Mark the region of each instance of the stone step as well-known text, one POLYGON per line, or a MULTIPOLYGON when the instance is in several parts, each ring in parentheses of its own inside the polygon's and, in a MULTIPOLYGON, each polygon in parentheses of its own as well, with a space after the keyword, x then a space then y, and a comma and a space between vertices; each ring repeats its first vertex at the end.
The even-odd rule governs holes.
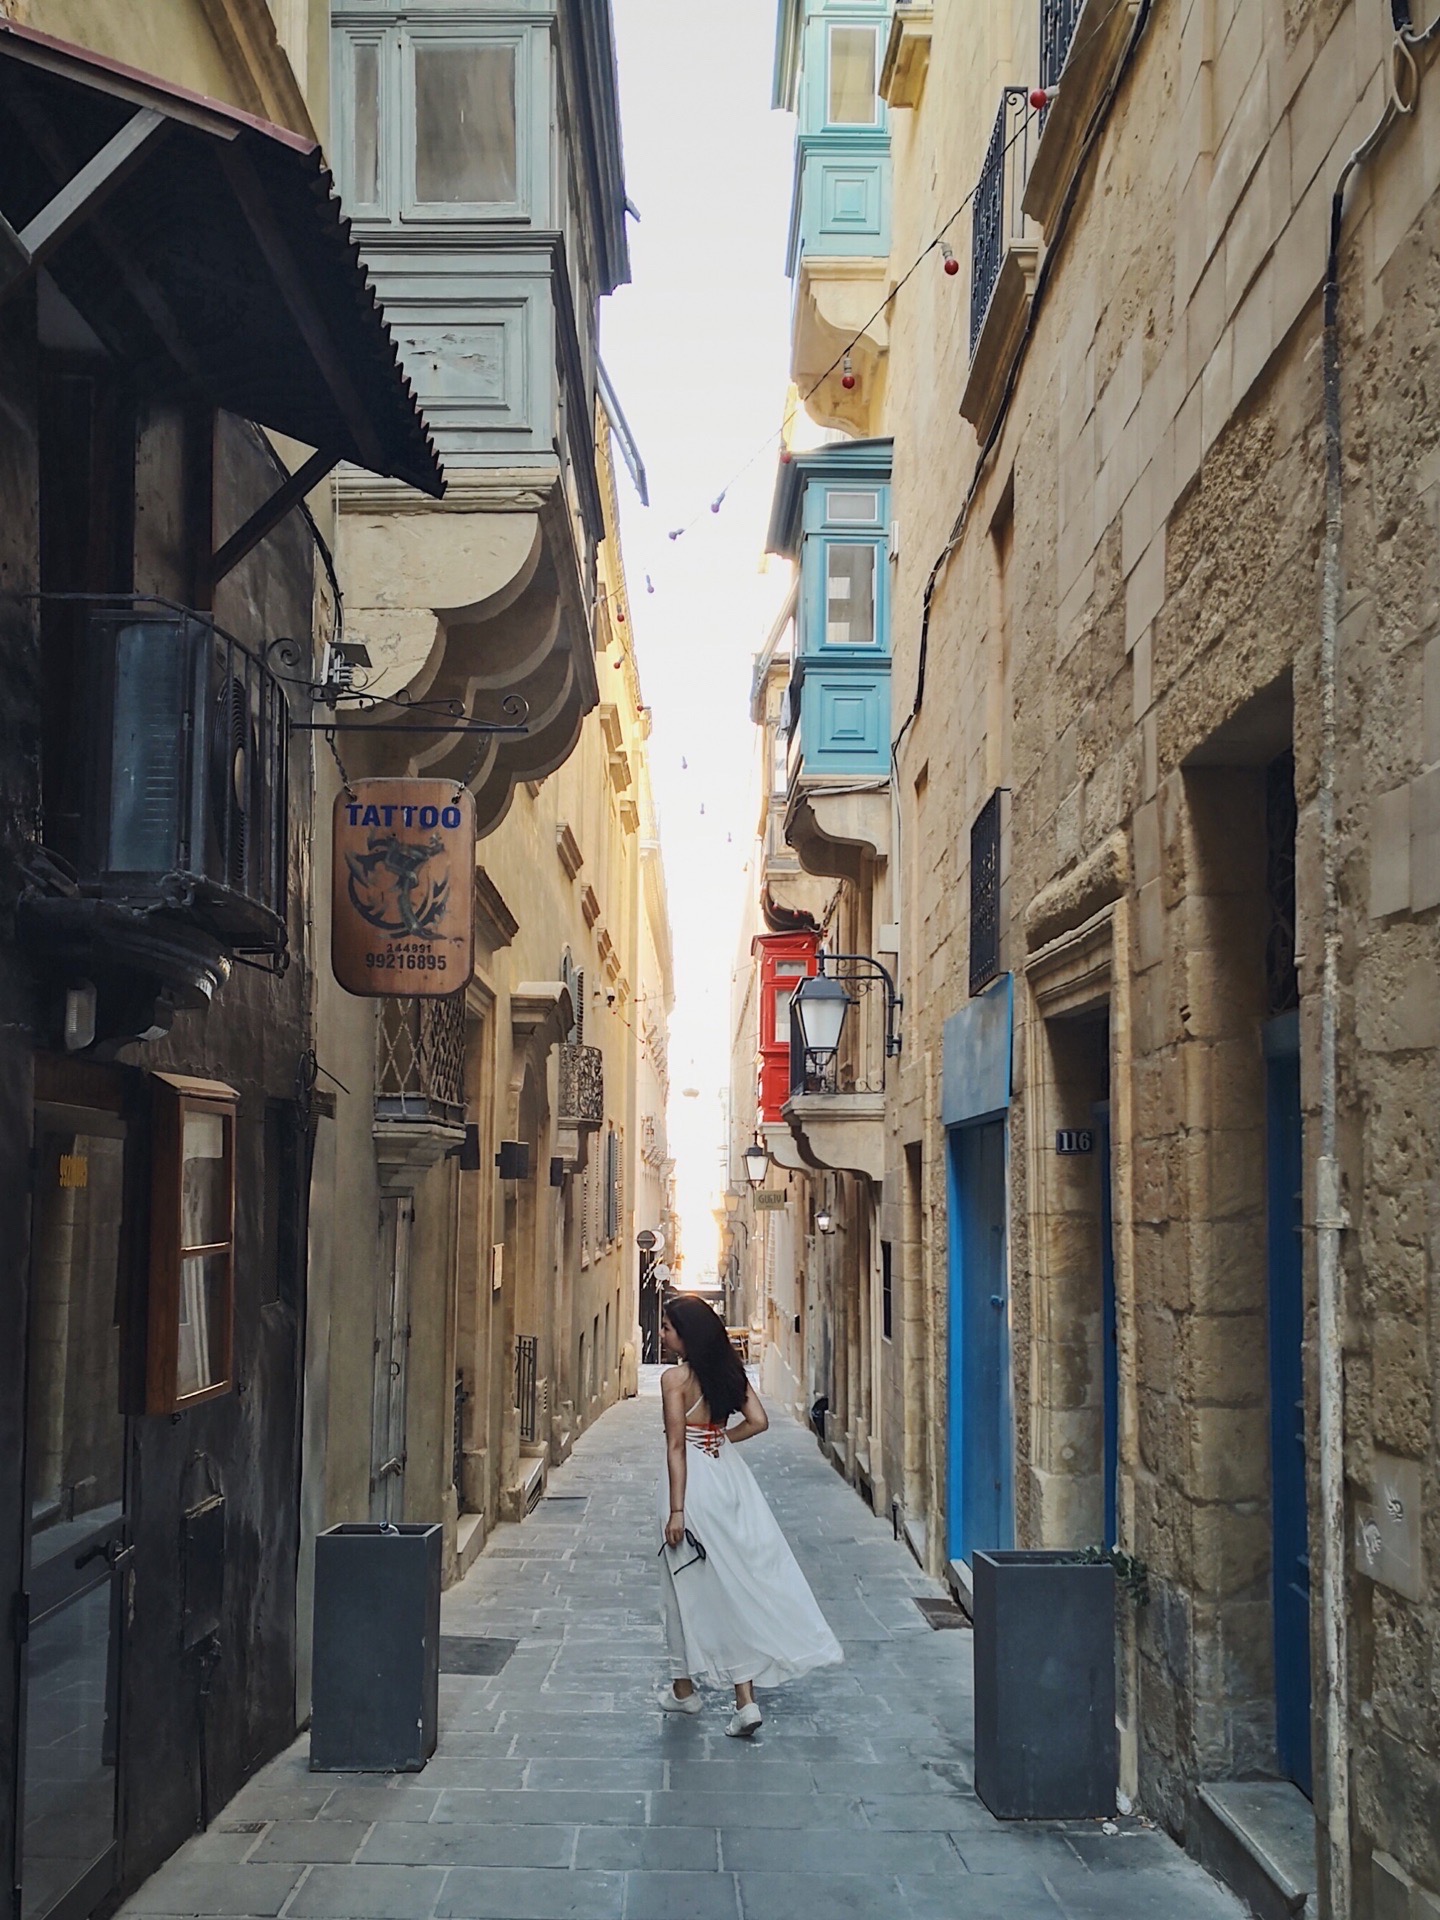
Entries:
POLYGON ((1259 1920, 1304 1920, 1315 1910, 1317 1885, 1315 1816, 1310 1801, 1289 1781, 1213 1782, 1200 1786, 1190 1847, 1202 1864, 1232 1889, 1259 1920))

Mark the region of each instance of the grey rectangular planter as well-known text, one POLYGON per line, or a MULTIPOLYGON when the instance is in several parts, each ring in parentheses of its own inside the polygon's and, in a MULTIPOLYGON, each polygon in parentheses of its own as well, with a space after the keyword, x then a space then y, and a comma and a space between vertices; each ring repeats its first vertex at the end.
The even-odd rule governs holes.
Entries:
POLYGON ((313 1621, 313 1664, 310 1769, 318 1771, 408 1771, 422 1769, 437 1743, 440 1604, 443 1530, 439 1524, 404 1524, 388 1529, 377 1523, 351 1523, 330 1528, 317 1537, 313 1621))
POLYGON ((972 1559, 975 1679, 975 1788, 981 1800, 997 1818, 1084 1818, 1114 1814, 1116 1791, 1114 1568, 1106 1561, 1087 1565, 1064 1551, 976 1551, 972 1559))

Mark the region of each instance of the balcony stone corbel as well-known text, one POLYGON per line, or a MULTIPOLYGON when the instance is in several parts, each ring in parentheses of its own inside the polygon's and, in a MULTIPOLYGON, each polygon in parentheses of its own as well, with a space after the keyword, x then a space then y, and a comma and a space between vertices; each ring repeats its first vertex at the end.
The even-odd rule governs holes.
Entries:
POLYGON ((868 870, 889 857, 892 809, 889 783, 807 786, 802 781, 792 795, 785 823, 785 837, 806 872, 816 876, 848 880, 863 886, 868 870))
POLYGON ((801 257, 795 301, 792 349, 792 379, 806 397, 806 411, 818 425, 865 439, 874 433, 883 416, 884 385, 888 359, 888 324, 883 314, 875 316, 888 287, 889 256, 801 257), (855 385, 848 390, 842 386, 842 367, 833 364, 848 350, 855 385))
POLYGON ((483 482, 473 476, 453 482, 442 507, 413 495, 379 494, 350 482, 342 490, 340 558, 347 575, 347 634, 371 655, 365 692, 429 708, 409 716, 401 706, 384 705, 355 717, 373 724, 347 733, 344 752, 353 775, 420 774, 464 782, 475 795, 478 832, 486 835, 502 821, 518 786, 553 772, 574 749, 584 717, 599 701, 593 643, 571 518, 558 492, 506 485, 502 474, 483 482), (508 724, 505 701, 514 696, 525 702, 524 731, 491 735, 429 730, 450 708, 470 719, 508 724))
POLYGON ((885 1171, 884 1092, 795 1093, 782 1109, 801 1159, 808 1171, 847 1171, 865 1176, 877 1187, 883 1183, 885 1171))

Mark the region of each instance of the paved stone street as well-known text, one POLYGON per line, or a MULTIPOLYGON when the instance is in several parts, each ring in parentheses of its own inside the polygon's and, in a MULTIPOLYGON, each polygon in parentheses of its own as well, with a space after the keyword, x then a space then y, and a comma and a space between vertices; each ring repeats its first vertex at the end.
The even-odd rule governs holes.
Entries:
POLYGON ((973 1795, 970 1632, 931 1630, 913 1600, 939 1591, 822 1459, 809 1435, 784 1417, 746 1451, 847 1654, 847 1665, 762 1696, 767 1723, 753 1744, 723 1737, 730 1697, 711 1694, 697 1718, 662 1716, 653 1701, 663 1665, 653 1558, 653 1486, 661 1455, 657 1375, 648 1369, 640 1399, 614 1409, 587 1435, 525 1526, 498 1529, 469 1577, 445 1598, 445 1634, 502 1638, 518 1644, 498 1675, 442 1677, 440 1751, 422 1774, 389 1779, 309 1774, 305 1738, 261 1774, 128 1904, 127 1920, 143 1916, 282 1916, 299 1920, 842 1920, 1029 1920, 1030 1916, 1236 1920, 1241 1910, 1164 1835, 1132 1819, 1108 1835, 1094 1822, 1017 1829, 994 1820, 973 1795))

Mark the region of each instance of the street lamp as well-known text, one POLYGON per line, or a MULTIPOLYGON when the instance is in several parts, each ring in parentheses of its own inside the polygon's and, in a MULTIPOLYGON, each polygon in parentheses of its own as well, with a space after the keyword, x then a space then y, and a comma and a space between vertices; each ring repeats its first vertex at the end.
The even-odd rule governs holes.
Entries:
POLYGON ((822 1209, 816 1213, 815 1222, 817 1230, 822 1234, 829 1234, 835 1232, 835 1223, 832 1215, 828 1209, 822 1209))
POLYGON ((766 1148, 758 1140, 744 1150, 742 1157, 744 1163, 745 1175, 750 1187, 757 1190, 764 1185, 768 1169, 770 1157, 766 1148))
POLYGON ((838 979, 818 972, 804 981, 797 990, 791 1003, 804 1056, 807 1062, 813 1062, 816 1077, 823 1080, 838 1051, 843 1026, 853 1001, 838 979))

